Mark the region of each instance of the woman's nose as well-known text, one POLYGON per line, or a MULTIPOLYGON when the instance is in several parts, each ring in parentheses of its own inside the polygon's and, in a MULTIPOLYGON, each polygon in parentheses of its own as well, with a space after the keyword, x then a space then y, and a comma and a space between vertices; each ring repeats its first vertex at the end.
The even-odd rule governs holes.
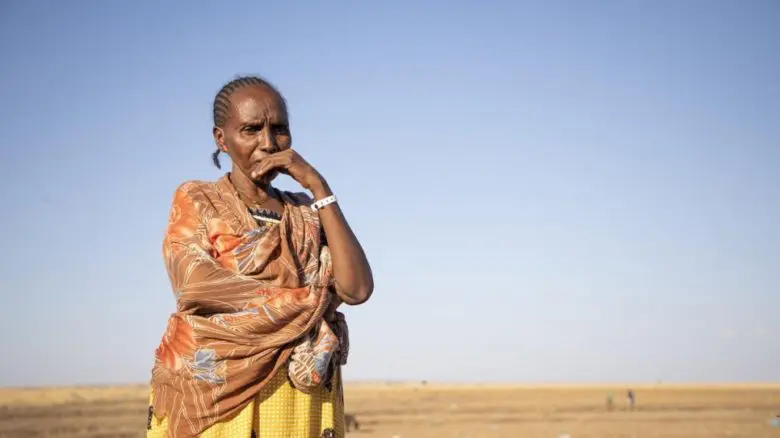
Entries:
POLYGON ((269 153, 275 153, 278 149, 278 145, 274 136, 271 134, 270 129, 263 129, 261 133, 260 144, 261 148, 265 151, 269 153))

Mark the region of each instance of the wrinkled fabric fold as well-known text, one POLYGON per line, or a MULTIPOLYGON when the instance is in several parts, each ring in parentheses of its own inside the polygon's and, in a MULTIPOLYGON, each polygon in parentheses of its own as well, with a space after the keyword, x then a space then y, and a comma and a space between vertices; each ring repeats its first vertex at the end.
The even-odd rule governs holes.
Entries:
POLYGON ((326 314, 332 296, 334 284, 329 248, 323 243, 318 214, 307 207, 311 201, 305 194, 280 193, 286 207, 280 224, 258 224, 249 214, 226 175, 216 182, 190 181, 176 189, 163 244, 163 255, 178 307, 172 315, 156 353, 152 376, 155 416, 169 418, 169 434, 178 437, 197 436, 216 422, 227 420, 241 410, 277 372, 288 372, 295 387, 307 392, 327 381, 333 367, 345 363, 348 345, 346 324, 341 313, 326 314))

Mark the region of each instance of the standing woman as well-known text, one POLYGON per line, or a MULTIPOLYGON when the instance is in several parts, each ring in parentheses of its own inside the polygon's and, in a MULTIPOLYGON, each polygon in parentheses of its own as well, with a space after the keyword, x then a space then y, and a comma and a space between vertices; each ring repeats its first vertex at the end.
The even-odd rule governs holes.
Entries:
POLYGON ((177 303, 155 357, 146 437, 341 437, 345 435, 341 367, 346 361, 348 350, 347 327, 342 314, 336 310, 340 304, 356 305, 365 302, 373 292, 373 277, 363 249, 350 228, 326 180, 292 148, 285 98, 270 84, 260 77, 241 77, 225 85, 215 97, 213 134, 217 147, 212 159, 219 168, 219 153, 226 153, 232 160, 232 170, 216 181, 188 181, 177 187, 164 239, 163 254, 177 303), (280 172, 290 176, 311 194, 282 192, 270 184, 280 172))

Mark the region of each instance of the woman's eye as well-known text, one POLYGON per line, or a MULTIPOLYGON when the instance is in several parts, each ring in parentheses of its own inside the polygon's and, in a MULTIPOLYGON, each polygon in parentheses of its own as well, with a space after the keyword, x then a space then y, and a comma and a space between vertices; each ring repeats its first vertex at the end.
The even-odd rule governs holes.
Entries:
POLYGON ((262 130, 262 125, 249 125, 245 127, 244 130, 249 133, 256 133, 262 130))

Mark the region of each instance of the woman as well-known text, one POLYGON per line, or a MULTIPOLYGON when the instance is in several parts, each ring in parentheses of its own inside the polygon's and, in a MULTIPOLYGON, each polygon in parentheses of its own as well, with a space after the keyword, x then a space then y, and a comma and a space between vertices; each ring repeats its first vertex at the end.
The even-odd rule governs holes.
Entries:
POLYGON ((241 77, 225 85, 215 97, 213 136, 218 147, 212 158, 219 169, 219 153, 226 153, 232 160, 232 170, 215 182, 188 181, 176 189, 163 246, 164 259, 178 304, 155 355, 147 437, 342 437, 345 431, 340 366, 346 362, 348 339, 343 315, 335 310, 342 303, 356 305, 367 301, 373 290, 373 278, 366 256, 344 217, 325 179, 292 148, 285 100, 273 86, 259 77, 241 77), (312 194, 281 192, 270 185, 279 172, 289 175, 312 194))

